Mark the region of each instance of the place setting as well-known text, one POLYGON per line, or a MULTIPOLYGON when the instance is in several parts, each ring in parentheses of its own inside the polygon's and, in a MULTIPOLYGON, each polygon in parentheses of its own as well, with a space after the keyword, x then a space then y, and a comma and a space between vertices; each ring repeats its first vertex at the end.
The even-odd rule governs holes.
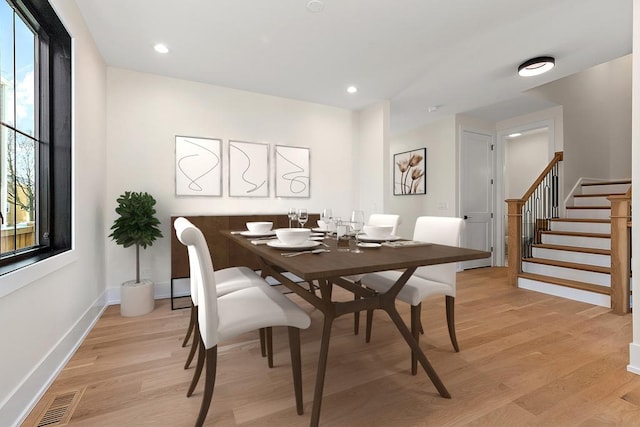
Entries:
POLYGON ((401 239, 401 237, 391 234, 394 226, 378 225, 365 225, 362 229, 363 232, 357 236, 359 241, 358 246, 362 248, 379 248, 385 242, 393 242, 401 239))
MULTIPOLYGON (((267 246, 277 249, 291 251, 307 251, 304 253, 314 253, 329 252, 329 250, 324 248, 319 248, 319 246, 327 246, 321 241, 317 240, 313 240, 310 229, 304 228, 280 228, 282 229, 275 229, 276 239, 272 239, 266 242, 267 246), (318 248, 312 251, 310 251, 315 248, 318 248)), ((300 254, 303 252, 292 252, 296 254, 300 254)), ((286 256, 292 253, 282 253, 286 256)))

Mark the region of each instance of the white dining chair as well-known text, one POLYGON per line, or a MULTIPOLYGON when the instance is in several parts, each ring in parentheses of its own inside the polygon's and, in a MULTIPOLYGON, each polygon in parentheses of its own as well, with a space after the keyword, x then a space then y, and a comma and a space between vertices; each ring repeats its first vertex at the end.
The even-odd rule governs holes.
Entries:
POLYGON ((218 343, 253 330, 277 326, 288 326, 288 331, 297 414, 303 414, 302 385, 300 347, 300 329, 307 329, 310 324, 310 316, 280 292, 268 286, 253 286, 231 292, 219 298, 217 294, 216 279, 209 250, 202 232, 192 224, 181 223, 175 224, 177 239, 184 245, 194 248, 191 252, 195 257, 193 268, 196 280, 199 307, 198 312, 198 321, 200 337, 200 346, 204 349, 206 371, 205 378, 205 385, 201 407, 195 425, 197 427, 202 426, 205 420, 212 400, 217 368, 217 351, 218 343))
MULTIPOLYGON (((226 294, 246 287, 264 285, 263 279, 252 270, 243 266, 238 267, 231 267, 214 271, 218 297, 226 294)), ((194 269, 197 264, 197 258, 193 255, 194 248, 187 247, 190 267, 190 288, 191 306, 190 321, 182 346, 185 347, 191 335, 195 336, 194 337, 190 351, 185 364, 184 369, 188 369, 196 353, 199 341, 197 327, 197 313, 198 309, 197 286, 196 281, 198 276, 194 273, 194 269)), ((260 330, 260 339, 262 356, 268 356, 268 366, 273 367, 273 361, 271 335, 270 331, 260 330)), ((178 217, 174 222, 174 227, 185 227, 192 223, 183 217, 178 217)))
MULTIPOLYGON (((392 214, 371 214, 368 219, 367 225, 392 226, 391 234, 396 235, 398 226, 400 223, 400 215, 392 214)), ((354 334, 358 336, 359 330, 360 316, 360 312, 354 312, 354 334)), ((360 285, 360 281, 363 275, 352 275, 344 277, 348 280, 360 285)), ((353 299, 359 299, 356 294, 353 299)))
MULTIPOLYGON (((398 299, 411 305, 411 333, 418 342, 422 326, 420 318, 421 310, 421 302, 426 298, 433 295, 444 295, 446 303, 446 315, 450 339, 456 352, 459 351, 455 330, 454 311, 454 306, 456 294, 456 263, 429 266, 419 267, 406 283, 397 296, 398 299)), ((424 216, 417 218, 414 230, 413 240, 458 247, 464 225, 464 220, 460 218, 424 216)), ((363 275, 361 279, 362 285, 380 293, 388 291, 402 274, 402 271, 385 271, 363 275)), ((366 342, 370 341, 373 311, 367 311, 366 342)), ((417 360, 412 353, 412 374, 415 375, 417 371, 417 360)))

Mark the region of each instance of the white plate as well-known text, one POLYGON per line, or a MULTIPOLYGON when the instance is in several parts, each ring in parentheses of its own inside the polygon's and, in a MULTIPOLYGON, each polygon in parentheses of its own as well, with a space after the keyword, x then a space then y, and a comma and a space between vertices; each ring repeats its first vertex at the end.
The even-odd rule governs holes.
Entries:
POLYGON ((310 236, 308 240, 316 241, 320 241, 324 240, 325 237, 323 236, 310 236))
POLYGON ((363 248, 378 248, 382 246, 380 243, 372 243, 362 242, 357 244, 357 246, 363 248))
POLYGON ((358 235, 358 239, 364 242, 378 242, 393 241, 401 239, 401 237, 393 235, 377 238, 372 237, 365 234, 358 235))
POLYGON ((310 234, 310 237, 323 237, 323 238, 325 237, 325 233, 315 232, 314 232, 310 234))
POLYGON ((311 230, 315 232, 326 233, 330 231, 329 229, 317 228, 312 228, 313 229, 311 230))
POLYGON ((279 249, 294 250, 301 250, 310 249, 320 245, 321 244, 319 241, 307 240, 307 241, 297 245, 292 245, 286 244, 276 239, 275 239, 268 242, 267 245, 268 246, 279 249))
POLYGON ((252 232, 247 230, 239 233, 241 235, 247 237, 257 237, 272 236, 276 234, 274 230, 272 230, 268 232, 252 232))

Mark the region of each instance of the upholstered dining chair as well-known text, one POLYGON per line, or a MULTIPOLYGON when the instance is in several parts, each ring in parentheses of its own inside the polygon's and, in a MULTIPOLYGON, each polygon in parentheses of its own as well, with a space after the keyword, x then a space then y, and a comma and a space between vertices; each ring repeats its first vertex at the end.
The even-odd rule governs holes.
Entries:
MULTIPOLYGON (((264 285, 262 278, 252 270, 246 267, 231 267, 214 271, 218 297, 226 294, 246 287, 264 285)), ((184 369, 188 369, 195 355, 198 345, 199 340, 197 328, 198 297, 197 292, 197 275, 195 270, 197 263, 193 247, 187 247, 190 266, 190 285, 191 307, 190 320, 182 347, 185 347, 189 339, 190 335, 194 336, 189 354, 185 364, 184 369)), ((267 356, 269 366, 273 367, 273 356, 271 350, 272 346, 271 339, 271 331, 261 330, 260 335, 261 351, 263 356, 267 356)), ((184 227, 192 223, 183 217, 178 217, 174 222, 174 227, 184 227)), ((202 366, 198 367, 201 371, 202 366)))
POLYGON ((182 222, 175 225, 177 238, 183 244, 194 249, 190 252, 196 257, 193 270, 196 280, 198 299, 198 321, 200 337, 200 345, 204 349, 206 370, 205 385, 201 407, 195 425, 202 426, 206 418, 213 395, 217 366, 217 351, 218 343, 256 329, 278 326, 288 326, 293 379, 297 413, 303 414, 301 363, 300 350, 300 329, 307 329, 310 324, 310 316, 280 292, 268 286, 253 286, 231 292, 218 298, 215 276, 209 250, 202 232, 193 225, 182 222))
MULTIPOLYGON (((392 235, 396 235, 397 231, 397 228, 400 223, 400 215, 392 214, 371 214, 368 219, 367 224, 368 225, 389 226, 393 226, 391 233, 392 235)), ((354 334, 358 336, 359 330, 360 316, 360 312, 354 312, 354 334)), ((344 278, 360 285, 360 281, 363 275, 353 275, 344 278)), ((353 299, 358 299, 357 294, 353 299)))
MULTIPOLYGON (((422 326, 420 318, 422 300, 433 295, 444 295, 446 303, 446 315, 450 339, 456 352, 459 351, 455 330, 454 313, 454 307, 456 292, 456 263, 451 263, 431 266, 419 267, 406 283, 397 296, 398 299, 411 305, 411 333, 418 342, 422 326)), ((461 218, 424 216, 417 218, 414 230, 413 240, 421 241, 451 246, 459 246, 460 237, 465 223, 461 218)), ((386 292, 397 280, 401 275, 402 271, 386 271, 363 275, 361 279, 362 285, 377 292, 386 292)), ((372 322, 372 311, 367 311, 366 342, 370 341, 372 322)), ((417 371, 417 360, 412 353, 412 374, 415 375, 417 371)))

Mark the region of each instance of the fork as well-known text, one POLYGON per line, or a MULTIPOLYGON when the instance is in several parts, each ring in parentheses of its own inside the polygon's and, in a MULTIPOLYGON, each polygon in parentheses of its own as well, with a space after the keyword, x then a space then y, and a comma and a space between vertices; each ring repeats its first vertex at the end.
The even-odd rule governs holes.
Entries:
POLYGON ((326 249, 313 249, 315 250, 310 250, 298 252, 287 252, 281 253, 282 256, 287 257, 293 257, 304 254, 317 254, 326 252, 330 252, 330 250, 326 249))

